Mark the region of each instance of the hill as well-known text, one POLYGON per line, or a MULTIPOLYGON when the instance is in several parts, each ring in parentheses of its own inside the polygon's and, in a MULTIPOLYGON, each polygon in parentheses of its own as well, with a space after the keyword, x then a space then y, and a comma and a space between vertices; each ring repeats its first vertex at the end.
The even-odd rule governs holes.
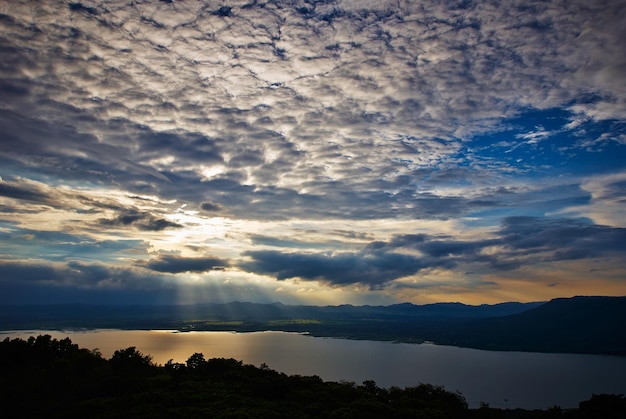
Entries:
POLYGON ((626 337, 623 333, 623 326, 626 322, 626 297, 576 297, 551 300, 546 303, 509 303, 473 306, 457 303, 445 303, 418 305, 408 303, 385 306, 291 306, 278 303, 262 304, 243 302, 181 306, 107 306, 73 305, 8 306, 0 307, 0 330, 40 330, 78 328, 159 329, 189 331, 233 331, 244 332, 266 330, 305 332, 315 336, 397 341, 417 343, 429 341, 439 344, 477 348, 481 349, 626 355, 626 337))
POLYGON ((626 355, 626 336, 623 332, 626 324, 626 297, 575 297, 566 299, 554 299, 544 304, 520 313, 499 317, 469 321, 450 330, 448 334, 443 334, 436 338, 437 342, 461 346, 500 350, 512 350, 546 352, 560 352, 626 355))

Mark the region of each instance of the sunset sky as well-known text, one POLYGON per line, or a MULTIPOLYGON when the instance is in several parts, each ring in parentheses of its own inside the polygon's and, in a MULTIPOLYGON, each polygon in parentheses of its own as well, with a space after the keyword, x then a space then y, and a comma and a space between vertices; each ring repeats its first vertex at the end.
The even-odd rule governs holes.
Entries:
POLYGON ((488 1, 282 0, 214 1, 4 1, 0 1, 0 303, 82 303, 149 304, 245 301, 296 304, 380 304, 458 301, 471 304, 542 300, 579 295, 626 295, 626 3, 622 0, 488 1))

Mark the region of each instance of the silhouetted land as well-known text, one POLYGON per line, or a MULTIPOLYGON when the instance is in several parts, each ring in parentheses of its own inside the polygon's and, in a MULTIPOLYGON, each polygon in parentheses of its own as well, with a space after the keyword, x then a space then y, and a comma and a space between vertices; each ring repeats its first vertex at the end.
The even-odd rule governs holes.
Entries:
POLYGON ((0 330, 91 328, 194 330, 213 331, 237 331, 242 332, 272 330, 309 333, 315 336, 410 342, 418 343, 429 341, 439 344, 484 349, 626 355, 626 335, 622 332, 626 319, 626 297, 576 297, 565 299, 557 299, 544 303, 508 303, 492 305, 471 306, 458 303, 445 303, 426 305, 400 304, 388 306, 289 306, 278 303, 272 304, 235 303, 176 306, 113 306, 55 305, 0 307, 0 330))
POLYGON ((59 340, 43 335, 26 340, 5 338, 0 344, 0 400, 3 418, 63 417, 98 418, 132 417, 137 418, 420 418, 571 418, 626 418, 626 399, 621 395, 594 395, 591 399, 580 403, 579 408, 564 410, 557 407, 546 410, 500 410, 484 405, 477 409, 469 409, 462 395, 449 392, 440 387, 427 384, 404 388, 379 388, 374 381, 366 381, 359 385, 351 382, 325 382, 315 376, 288 376, 263 366, 257 367, 232 359, 205 359, 201 353, 192 354, 184 364, 169 362, 162 366, 153 364, 150 356, 140 353, 133 347, 117 350, 110 359, 104 359, 97 351, 80 348, 68 338, 59 340))

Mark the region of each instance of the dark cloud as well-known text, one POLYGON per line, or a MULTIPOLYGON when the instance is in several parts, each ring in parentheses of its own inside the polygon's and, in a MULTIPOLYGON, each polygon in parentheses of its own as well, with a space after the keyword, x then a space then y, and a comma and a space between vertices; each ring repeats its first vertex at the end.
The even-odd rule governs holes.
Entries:
POLYGON ((30 90, 27 84, 22 80, 16 80, 12 81, 8 80, 3 80, 5 81, 0 81, 0 92, 2 92, 3 96, 7 97, 16 96, 24 96, 29 94, 30 90))
POLYGON ((229 265, 229 261, 214 257, 202 257, 196 258, 162 255, 158 259, 154 259, 147 262, 144 266, 153 271, 171 273, 198 272, 205 272, 213 270, 222 270, 229 265))
POLYGON ((626 252, 626 229, 593 224, 587 221, 567 219, 546 219, 534 217, 510 217, 505 219, 499 233, 500 237, 499 242, 515 252, 530 254, 544 252, 554 252, 552 258, 556 260, 567 259, 578 259, 594 257, 626 252))
MULTIPOLYGON (((353 248, 354 245, 341 240, 330 239, 325 234, 322 238, 312 239, 314 238, 307 239, 305 234, 302 239, 295 238, 291 236, 275 237, 267 235, 257 234, 250 234, 249 237, 252 243, 252 244, 265 246, 300 249, 333 249, 337 250, 343 248, 353 248)), ((341 237, 358 238, 364 239, 366 236, 355 235, 349 236, 344 233, 341 237)))
MULTIPOLYGON (((103 199, 92 199, 83 193, 54 185, 50 185, 40 181, 36 181, 21 177, 16 177, 12 179, 0 179, 0 195, 18 201, 16 202, 7 201, 16 211, 45 211, 48 206, 56 209, 65 209, 69 206, 73 210, 80 211, 90 209, 93 211, 98 211, 98 209, 107 208, 111 209, 116 208, 111 200, 103 199)), ((11 162, 6 162, 8 168, 12 168, 11 162)))
POLYGON ((163 219, 150 219, 142 221, 144 222, 133 224, 141 230, 148 231, 160 231, 169 228, 182 228, 183 226, 179 224, 171 222, 167 220, 163 219))
MULTIPOLYGON (((0 304, 6 305, 19 304, 81 304, 144 305, 175 304, 204 301, 219 302, 229 302, 244 298, 251 290, 250 284, 238 284, 234 280, 232 284, 203 282, 191 284, 179 282, 167 272, 155 272, 138 266, 122 268, 98 263, 73 262, 63 263, 53 263, 44 260, 10 261, 0 259, 0 304), (181 296, 192 297, 180 300, 181 296)), ((261 300, 265 302, 275 301, 269 297, 261 300)), ((262 287, 256 291, 263 293, 262 287)))
POLYGON ((7 304, 91 303, 96 304, 146 304, 173 303, 172 286, 160 276, 150 275, 128 268, 117 268, 95 263, 70 262, 66 263, 51 263, 47 261, 12 261, 0 260, 0 286, 3 291, 0 295, 0 303, 7 304))
POLYGON ((95 8, 83 5, 84 4, 77 2, 79 3, 69 3, 68 6, 71 11, 76 12, 84 12, 91 15, 97 16, 99 11, 95 8))
POLYGON ((142 133, 138 135, 137 141, 141 148, 136 154, 139 159, 146 161, 153 159, 159 159, 166 156, 174 160, 170 163, 175 165, 178 161, 183 164, 187 164, 193 162, 201 162, 207 165, 224 162, 221 155, 222 150, 218 140, 197 133, 182 131, 175 132, 154 132, 142 133))
POLYGON ((412 256, 394 253, 326 253, 322 254, 300 253, 285 253, 277 251, 248 251, 243 255, 250 257, 252 261, 239 263, 240 268, 260 274, 271 275, 280 280, 292 278, 300 278, 306 280, 314 280, 336 285, 363 284, 375 289, 394 279, 415 273, 425 267, 421 260, 412 256))
MULTIPOLYGON (((433 241, 424 244, 418 248, 428 255, 435 258, 454 256, 463 256, 475 254, 478 249, 476 243, 453 240, 444 240, 440 241, 433 241)), ((481 241, 480 246, 484 247, 486 243, 481 241)))
POLYGON ((50 198, 45 194, 35 188, 27 188, 16 186, 10 185, 6 183, 0 183, 0 196, 4 196, 9 198, 28 201, 32 202, 45 204, 50 202, 50 198))
MULTIPOLYGON (((86 112, 78 109, 54 109, 51 115, 63 114, 63 119, 68 123, 61 125, 52 124, 44 117, 33 116, 29 113, 19 114, 5 110, 0 110, 0 123, 3 133, 7 136, 0 144, 0 156, 22 163, 21 171, 37 165, 38 171, 54 178, 60 178, 109 183, 115 179, 126 183, 130 180, 143 179, 152 181, 156 179, 167 182, 167 178, 155 170, 129 158, 132 154, 128 148, 133 144, 126 139, 118 143, 114 137, 106 143, 102 142, 98 136, 80 131, 78 125, 93 122, 86 112)), ((137 130, 134 125, 123 127, 128 136, 128 128, 137 130)), ((109 131, 103 125, 104 132, 109 131)))
POLYGON ((451 269, 463 264, 482 264, 484 273, 493 270, 510 270, 540 262, 607 257, 623 257, 626 252, 626 229, 595 225, 584 221, 568 219, 546 219, 534 217, 509 217, 504 220, 501 228, 489 239, 460 241, 451 237, 420 234, 394 236, 388 242, 378 241, 368 244, 362 251, 353 253, 286 253, 278 251, 248 251, 243 254, 253 260, 238 265, 243 269, 253 272, 275 276, 279 280, 294 278, 322 281, 335 285, 342 285, 358 283, 374 288, 380 287, 404 276, 415 274, 424 269, 435 268, 451 269), (482 252, 490 246, 499 246, 504 248, 494 255, 482 252), (403 249, 417 250, 422 256, 399 253, 403 249))
POLYGON ((331 234, 350 239, 366 240, 370 240, 372 239, 372 235, 370 233, 366 232, 355 231, 347 230, 334 230, 329 233, 331 234))
POLYGON ((97 263, 88 263, 76 261, 71 261, 64 263, 54 263, 47 261, 14 261, 0 260, 0 276, 6 283, 21 283, 26 281, 40 284, 67 287, 80 287, 93 288, 97 287, 114 288, 121 290, 142 289, 149 289, 162 286, 162 284, 154 282, 155 277, 142 274, 131 269, 113 267, 97 263))
POLYGON ((620 203, 626 203, 626 180, 622 179, 623 180, 617 180, 607 183, 604 190, 602 194, 602 199, 609 199, 616 200, 620 203))
POLYGON ((11 281, 46 282, 52 282, 61 281, 65 279, 66 270, 58 268, 48 262, 40 263, 28 263, 12 261, 0 261, 0 272, 2 273, 1 277, 6 281, 11 281))
POLYGON ((202 202, 200 206, 202 210, 209 212, 216 212, 221 211, 221 207, 219 205, 212 202, 207 202, 209 201, 205 202, 202 202))
POLYGON ((0 224, 0 253, 6 255, 10 255, 11 260, 20 258, 29 259, 45 257, 49 261, 88 260, 95 260, 108 263, 118 260, 121 255, 127 256, 147 251, 147 245, 143 240, 121 238, 113 240, 96 239, 87 234, 83 234, 48 230, 39 230, 19 227, 17 223, 4 225, 0 224))
POLYGON ((446 259, 455 263, 486 263, 495 268, 505 270, 517 268, 525 263, 601 257, 614 257, 626 251, 626 229, 597 225, 580 219, 549 219, 537 217, 517 216, 504 218, 500 229, 493 233, 492 237, 487 239, 462 241, 449 237, 418 235, 404 235, 396 236, 387 243, 374 243, 369 246, 391 250, 395 248, 410 248, 418 250, 434 260, 446 259), (496 256, 486 254, 482 251, 491 246, 501 246, 496 256))
POLYGON ((169 228, 182 228, 182 225, 157 217, 151 213, 134 209, 128 209, 112 219, 108 219, 102 218, 98 220, 100 225, 106 227, 124 227, 131 226, 144 231, 160 231, 169 228))
POLYGON ((448 236, 435 236, 423 234, 409 234, 405 235, 397 235, 387 242, 374 242, 369 244, 367 249, 374 251, 391 251, 403 248, 417 250, 433 260, 441 260, 447 258, 468 258, 475 257, 480 250, 490 245, 500 244, 497 240, 464 241, 460 241, 448 236))

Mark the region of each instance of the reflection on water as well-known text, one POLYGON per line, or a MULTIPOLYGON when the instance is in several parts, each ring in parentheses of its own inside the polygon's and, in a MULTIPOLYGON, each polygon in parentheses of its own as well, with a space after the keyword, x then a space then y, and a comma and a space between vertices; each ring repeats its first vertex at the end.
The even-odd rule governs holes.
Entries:
POLYGON ((320 338, 293 333, 277 332, 238 333, 224 332, 194 332, 97 330, 93 331, 36 331, 3 333, 0 337, 23 338, 47 333, 58 339, 69 336, 73 342, 90 349, 98 348, 107 359, 116 350, 134 346, 145 354, 151 354, 155 363, 164 364, 171 358, 176 362, 184 362, 195 352, 202 352, 206 359, 219 357, 234 358, 253 365, 267 364, 271 368, 288 374, 317 375, 325 380, 362 382, 371 378, 381 387, 397 386, 402 387, 425 383, 440 385, 451 391, 460 391, 473 408, 483 401, 495 407, 545 408, 558 405, 564 408, 577 406, 578 402, 589 398, 592 394, 607 393, 626 394, 626 358, 608 356, 487 351, 425 344, 421 345, 320 338))

